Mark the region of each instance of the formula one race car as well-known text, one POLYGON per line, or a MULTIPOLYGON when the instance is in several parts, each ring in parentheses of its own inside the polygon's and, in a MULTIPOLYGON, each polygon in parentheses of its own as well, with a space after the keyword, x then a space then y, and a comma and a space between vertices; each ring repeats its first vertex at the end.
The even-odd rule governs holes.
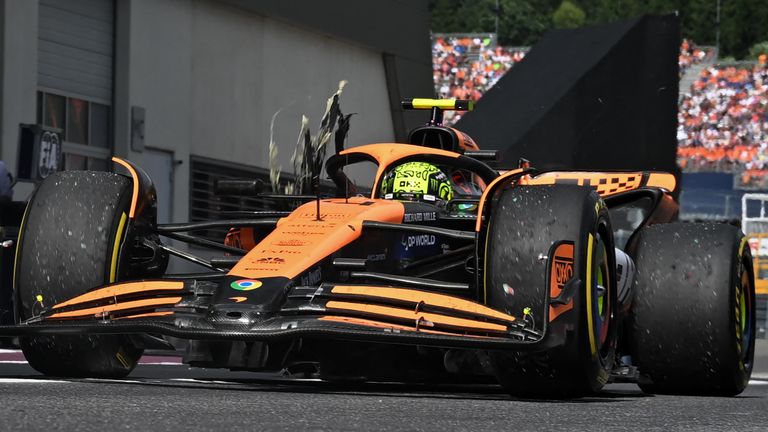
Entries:
MULTIPOLYGON (((472 109, 470 101, 417 99, 402 103, 404 108, 432 110, 430 122, 410 132, 409 144, 369 144, 341 151, 328 159, 324 169, 335 186, 335 197, 287 197, 305 200, 290 211, 241 212, 236 219, 157 225, 153 182, 139 167, 119 158, 113 160, 130 175, 81 171, 60 172, 44 179, 29 202, 19 237, 14 286, 16 325, 0 327, 0 335, 18 336, 28 363, 45 375, 119 377, 131 372, 145 348, 171 347, 185 340, 184 362, 192 366, 259 371, 303 371, 330 380, 486 382, 494 378, 512 394, 527 397, 577 396, 597 391, 611 380, 636 381, 645 392, 737 395, 745 389, 751 373, 755 339, 754 278, 750 250, 740 230, 728 224, 674 223, 679 208, 670 194, 677 187, 672 174, 653 172, 538 171, 523 159, 514 169, 493 169, 497 152, 480 150, 466 134, 442 125, 443 109, 472 109), (348 176, 350 166, 365 162, 378 166, 370 192, 363 197, 348 176), (169 254, 207 266, 207 273, 166 275, 169 254), (220 251, 222 257, 206 259, 163 243, 161 236, 220 251), (217 243, 188 233, 214 227, 228 227, 227 238, 217 243)), ((217 187, 222 193, 260 194, 254 180, 222 180, 217 187)))

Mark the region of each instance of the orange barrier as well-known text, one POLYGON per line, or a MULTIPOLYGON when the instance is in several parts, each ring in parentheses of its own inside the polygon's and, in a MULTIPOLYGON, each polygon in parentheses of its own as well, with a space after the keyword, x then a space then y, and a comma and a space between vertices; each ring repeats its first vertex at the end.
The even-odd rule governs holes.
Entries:
POLYGON ((707 161, 714 162, 726 160, 727 161, 743 163, 748 163, 758 158, 759 148, 755 146, 737 145, 731 148, 718 147, 712 148, 693 146, 689 146, 679 147, 677 152, 678 158, 684 158, 703 159, 707 161))

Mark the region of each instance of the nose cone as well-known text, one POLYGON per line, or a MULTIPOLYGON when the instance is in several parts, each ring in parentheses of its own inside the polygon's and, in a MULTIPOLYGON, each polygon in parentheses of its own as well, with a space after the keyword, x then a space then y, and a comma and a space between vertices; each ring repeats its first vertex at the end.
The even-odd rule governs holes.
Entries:
POLYGON ((216 325, 231 326, 242 326, 249 327, 272 317, 276 315, 282 307, 287 298, 287 293, 292 285, 292 281, 284 277, 277 277, 257 279, 241 278, 234 276, 230 276, 221 280, 218 288, 214 294, 214 299, 208 313, 208 320, 216 325))

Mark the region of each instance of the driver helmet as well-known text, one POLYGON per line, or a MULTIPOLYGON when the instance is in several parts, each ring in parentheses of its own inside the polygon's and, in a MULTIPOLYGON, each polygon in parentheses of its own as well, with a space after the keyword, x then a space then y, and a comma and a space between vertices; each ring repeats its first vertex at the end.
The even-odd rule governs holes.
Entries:
POLYGON ((406 162, 389 171, 382 179, 380 196, 386 199, 392 199, 406 201, 420 201, 443 205, 453 198, 453 190, 449 177, 434 165, 424 162, 406 162))

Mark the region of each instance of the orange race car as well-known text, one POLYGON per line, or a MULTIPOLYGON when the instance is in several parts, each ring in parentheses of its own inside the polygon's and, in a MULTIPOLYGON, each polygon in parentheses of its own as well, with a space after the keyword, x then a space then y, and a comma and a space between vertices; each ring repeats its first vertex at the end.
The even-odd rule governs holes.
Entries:
MULTIPOLYGON (((612 380, 637 381, 644 391, 736 395, 746 387, 752 370, 755 337, 754 280, 750 251, 743 233, 728 224, 674 223, 679 207, 670 195, 676 186, 673 175, 657 172, 538 171, 523 160, 510 170, 494 169, 496 152, 480 150, 469 136, 441 124, 443 109, 472 109, 469 101, 416 99, 402 103, 405 108, 431 110, 431 121, 411 132, 408 144, 370 144, 341 151, 328 159, 324 169, 335 186, 335 196, 282 197, 305 200, 290 211, 255 212, 247 218, 161 225, 156 223, 155 192, 149 176, 131 162, 114 158, 130 175, 83 171, 59 172, 44 179, 29 202, 19 237, 14 284, 16 325, 0 327, 0 335, 19 336, 25 356, 34 368, 47 375, 121 377, 131 372, 144 348, 173 347, 168 341, 186 340, 184 362, 194 366, 260 371, 304 371, 328 380, 464 381, 497 379, 510 393, 522 396, 573 396, 594 392, 612 380), (375 163, 377 174, 367 194, 347 176, 357 163, 375 163), (166 275, 169 254, 207 266, 207 273, 166 275), (209 260, 169 246, 163 237, 183 241, 223 254, 209 260), (217 243, 187 233, 214 227, 230 227, 227 238, 217 243)), ((260 194, 256 180, 221 180, 220 193, 260 194)))

